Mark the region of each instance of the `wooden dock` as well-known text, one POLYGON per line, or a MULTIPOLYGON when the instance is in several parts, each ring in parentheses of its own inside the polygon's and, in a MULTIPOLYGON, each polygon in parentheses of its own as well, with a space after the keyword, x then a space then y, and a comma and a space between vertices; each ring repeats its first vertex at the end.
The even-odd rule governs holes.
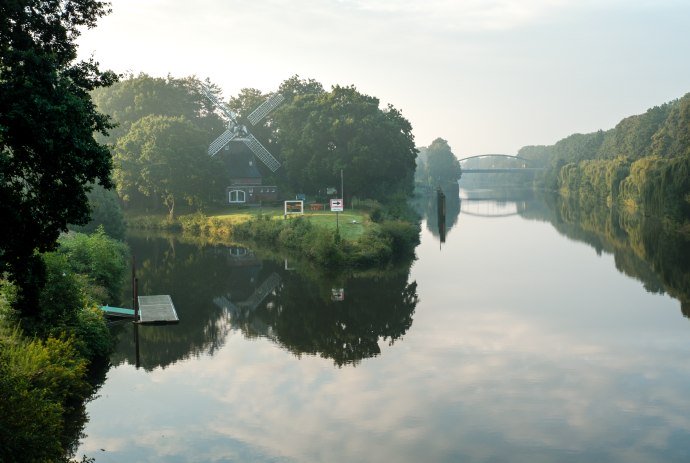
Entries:
POLYGON ((139 318, 139 323, 152 323, 165 324, 178 323, 179 319, 171 298, 169 295, 156 295, 152 296, 138 296, 139 318))
MULTIPOLYGON (((138 296, 139 316, 138 323, 159 324, 169 324, 178 323, 179 319, 172 301, 170 295, 156 295, 152 296, 138 296)), ((108 317, 135 318, 135 311, 132 309, 106 306, 102 306, 101 309, 108 317)))

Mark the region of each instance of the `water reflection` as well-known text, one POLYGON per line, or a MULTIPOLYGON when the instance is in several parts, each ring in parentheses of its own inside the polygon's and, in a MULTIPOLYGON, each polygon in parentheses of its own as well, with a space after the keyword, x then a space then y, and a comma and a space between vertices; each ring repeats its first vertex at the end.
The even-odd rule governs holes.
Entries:
POLYGON ((582 207, 573 200, 546 193, 540 203, 547 207, 533 208, 523 217, 548 221, 563 235, 572 240, 585 243, 594 248, 599 255, 605 252, 613 255, 617 270, 626 275, 641 281, 648 292, 655 293, 667 293, 680 301, 682 312, 686 317, 690 317, 690 236, 676 225, 653 217, 634 216, 623 214, 615 208, 598 205, 590 207, 582 207))
MULTIPOLYGON (((525 219, 549 222, 559 233, 571 240, 588 244, 600 255, 604 253, 612 254, 618 271, 642 282, 646 291, 657 294, 667 293, 680 301, 682 314, 690 319, 690 235, 677 225, 653 217, 631 216, 603 204, 580 204, 575 200, 562 197, 556 194, 516 188, 460 188, 459 215, 484 218, 505 218, 513 216, 520 216, 525 219)), ((433 215, 426 215, 428 221, 433 215)), ((462 219, 459 225, 462 229, 462 219)))
POLYGON ((459 188, 457 183, 444 185, 440 187, 445 197, 445 217, 440 212, 436 192, 423 196, 417 197, 413 203, 413 207, 426 223, 427 228, 440 242, 445 242, 452 228, 457 224, 460 211, 460 201, 459 188), (443 222, 441 217, 446 218, 443 222))
POLYGON ((173 238, 130 236, 129 243, 139 263, 137 270, 142 294, 172 294, 181 323, 171 326, 141 326, 134 334, 129 323, 118 327, 118 348, 111 361, 116 365, 123 363, 139 364, 147 370, 170 365, 186 358, 213 354, 224 345, 231 331, 239 331, 247 338, 268 338, 296 355, 316 355, 333 360, 336 365, 357 364, 360 360, 378 355, 381 351, 380 343, 393 343, 404 335, 411 326, 417 299, 415 282, 408 282, 409 266, 361 275, 322 275, 297 262, 261 258, 252 250, 239 246, 204 246, 182 243, 173 238))

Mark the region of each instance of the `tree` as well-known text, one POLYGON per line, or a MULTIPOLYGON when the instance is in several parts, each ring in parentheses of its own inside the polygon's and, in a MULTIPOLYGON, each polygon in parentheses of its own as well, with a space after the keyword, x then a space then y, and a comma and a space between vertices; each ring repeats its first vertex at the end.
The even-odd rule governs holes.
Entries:
POLYGON ((380 110, 378 99, 358 92, 355 87, 336 86, 329 92, 320 91, 320 87, 313 82, 293 79, 280 87, 289 91, 290 98, 276 113, 277 139, 286 176, 292 188, 302 192, 315 194, 329 186, 340 185, 340 170, 346 171, 348 196, 356 196, 384 200, 397 196, 406 196, 412 193, 416 153, 410 123, 392 105, 380 110))
POLYGON ((91 212, 91 219, 87 224, 79 226, 70 224, 69 229, 84 233, 92 233, 102 226, 107 234, 113 238, 124 239, 126 229, 123 214, 115 190, 105 190, 101 185, 93 185, 92 190, 87 195, 91 212))
POLYGON ((447 141, 441 138, 436 138, 428 148, 427 153, 427 172, 429 184, 435 186, 457 182, 461 176, 461 169, 459 161, 452 152, 450 147, 447 141))
MULTIPOLYGON (((183 119, 204 134, 204 140, 198 143, 204 146, 204 153, 210 142, 225 130, 225 125, 217 114, 217 110, 203 93, 201 88, 202 84, 196 77, 178 78, 155 78, 142 73, 136 76, 130 76, 108 88, 99 89, 94 92, 94 99, 100 110, 110 115, 118 126, 112 131, 108 141, 115 146, 121 145, 121 141, 130 135, 135 125, 143 119, 152 116, 183 119)), ((124 158, 120 157, 120 161, 114 164, 114 177, 127 183, 118 186, 118 191, 126 207, 160 206, 160 196, 142 192, 149 189, 142 187, 140 173, 132 169, 143 167, 144 158, 134 164, 123 163, 124 158), (134 181, 131 177, 140 179, 134 181)), ((194 202, 206 204, 222 197, 222 190, 228 183, 227 173, 225 169, 218 168, 206 172, 207 177, 202 186, 203 191, 194 190, 187 195, 187 199, 194 198, 194 202)), ((204 85, 220 99, 220 90, 208 80, 204 85)), ((158 139, 159 146, 166 142, 158 139)), ((201 186, 196 181, 195 188, 201 186)), ((195 163, 192 169, 199 164, 195 163)))
POLYGON ((38 313, 37 298, 43 273, 41 261, 34 254, 35 250, 44 251, 53 248, 60 232, 67 229, 67 223, 84 224, 88 219, 89 209, 86 195, 90 183, 97 182, 106 187, 112 187, 110 178, 111 160, 109 150, 94 139, 94 133, 106 134, 110 126, 107 117, 97 111, 89 95, 89 91, 112 84, 117 78, 112 72, 101 72, 93 60, 76 63, 76 40, 82 27, 93 28, 97 20, 109 11, 106 3, 94 0, 16 0, 1 2, 0 8, 0 139, 0 271, 9 271, 12 278, 22 289, 19 307, 25 315, 34 316, 38 313))
MULTIPOLYGON (((97 89, 93 93, 93 98, 99 110, 110 116, 117 126, 110 131, 109 143, 115 144, 119 138, 127 134, 132 125, 145 116, 154 115, 177 117, 182 116, 210 134, 214 132, 221 133, 225 128, 223 123, 214 111, 215 109, 201 91, 201 83, 196 77, 176 78, 158 78, 142 73, 136 76, 130 75, 110 87, 97 89)), ((207 86, 215 93, 220 92, 212 83, 206 82, 207 86)))
POLYGON ((126 201, 136 192, 161 202, 167 207, 170 219, 174 219, 175 207, 179 200, 184 200, 189 204, 199 204, 208 178, 212 178, 213 164, 206 152, 207 134, 182 117, 174 117, 150 115, 142 118, 133 124, 127 134, 118 140, 115 150, 115 177, 119 194, 126 201))

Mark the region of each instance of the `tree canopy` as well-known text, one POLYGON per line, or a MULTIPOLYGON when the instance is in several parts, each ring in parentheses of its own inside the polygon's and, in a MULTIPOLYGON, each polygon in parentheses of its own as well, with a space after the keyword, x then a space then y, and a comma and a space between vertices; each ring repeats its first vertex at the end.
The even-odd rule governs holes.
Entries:
POLYGON ((119 139, 115 147, 114 161, 116 165, 115 176, 118 191, 123 200, 128 201, 132 195, 141 194, 147 197, 159 199, 168 209, 170 217, 174 217, 175 205, 182 198, 189 204, 200 203, 209 180, 213 178, 212 161, 206 153, 207 134, 183 117, 175 117, 150 115, 140 119, 132 125, 128 133, 119 139))
POLYGON ((462 173, 460 163, 452 151, 447 141, 441 138, 436 138, 429 147, 423 147, 419 148, 420 153, 415 174, 416 181, 426 186, 434 187, 457 182, 460 178, 462 173))
MULTIPOLYGON (((285 98, 284 103, 255 126, 249 126, 246 117, 270 96, 254 88, 245 88, 228 100, 228 106, 238 114, 239 122, 248 124, 251 132, 283 165, 274 175, 259 162, 258 167, 267 178, 266 182, 277 183, 289 194, 301 192, 315 195, 329 187, 339 187, 341 170, 345 172, 347 196, 383 200, 408 196, 412 192, 416 153, 410 123, 392 105, 381 109, 379 99, 358 92, 355 87, 336 86, 326 92, 318 81, 293 76, 282 83, 278 90, 285 98)), ((115 176, 121 198, 132 203, 144 200, 146 204, 162 203, 166 201, 159 192, 174 184, 191 188, 186 194, 179 190, 174 196, 203 205, 222 197, 230 175, 222 163, 232 152, 222 151, 210 161, 202 152, 226 128, 217 111, 201 92, 201 82, 195 77, 180 79, 170 77, 163 79, 141 74, 127 78, 109 88, 96 90, 93 97, 101 110, 111 115, 118 126, 110 140, 116 147, 115 176), (199 175, 211 176, 196 184, 173 182, 173 178, 181 179, 174 170, 167 170, 167 177, 160 176, 144 181, 145 174, 140 169, 147 167, 148 156, 134 151, 151 148, 150 144, 143 143, 143 125, 154 124, 152 117, 181 118, 201 131, 184 143, 189 151, 185 155, 175 148, 175 144, 161 138, 176 135, 167 129, 157 132, 155 145, 170 147, 170 153, 159 152, 158 162, 167 162, 171 169, 174 163, 199 175), (208 169, 209 162, 216 163, 214 168, 208 169), (175 161, 163 157, 176 157, 175 161)), ((220 90, 208 80, 205 84, 219 98, 220 90)))
POLYGON ((285 82, 281 87, 288 95, 288 100, 276 113, 277 141, 286 176, 291 187, 297 191, 314 194, 327 187, 340 185, 340 174, 343 169, 347 178, 346 195, 382 200, 412 194, 416 152, 411 124, 404 118, 399 110, 390 105, 382 110, 378 99, 361 93, 353 86, 348 87, 334 86, 330 92, 323 91, 322 87, 314 81, 304 81, 294 78, 285 82))
POLYGON ((2 2, 0 8, 0 138, 0 271, 9 270, 13 279, 21 283, 24 303, 20 304, 27 312, 35 311, 35 290, 40 284, 42 267, 34 252, 52 249, 60 232, 66 229, 68 223, 86 223, 89 211, 86 195, 90 183, 96 182, 110 188, 111 157, 108 148, 94 140, 94 133, 106 134, 110 126, 108 118, 96 110, 89 94, 94 89, 112 84, 117 78, 112 72, 101 72, 94 60, 76 62, 76 38, 83 27, 92 28, 98 19, 109 11, 106 3, 92 0, 23 0, 2 2))

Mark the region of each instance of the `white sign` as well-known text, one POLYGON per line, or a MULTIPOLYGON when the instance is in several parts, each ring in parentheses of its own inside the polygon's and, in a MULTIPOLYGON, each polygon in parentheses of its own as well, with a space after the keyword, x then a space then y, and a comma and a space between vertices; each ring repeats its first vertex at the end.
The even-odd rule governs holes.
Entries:
POLYGON ((292 200, 292 201, 289 200, 284 202, 284 215, 293 214, 303 214, 303 201, 292 200))
POLYGON ((343 212, 344 208, 344 203, 342 199, 331 199, 330 202, 330 210, 333 212, 343 212))

